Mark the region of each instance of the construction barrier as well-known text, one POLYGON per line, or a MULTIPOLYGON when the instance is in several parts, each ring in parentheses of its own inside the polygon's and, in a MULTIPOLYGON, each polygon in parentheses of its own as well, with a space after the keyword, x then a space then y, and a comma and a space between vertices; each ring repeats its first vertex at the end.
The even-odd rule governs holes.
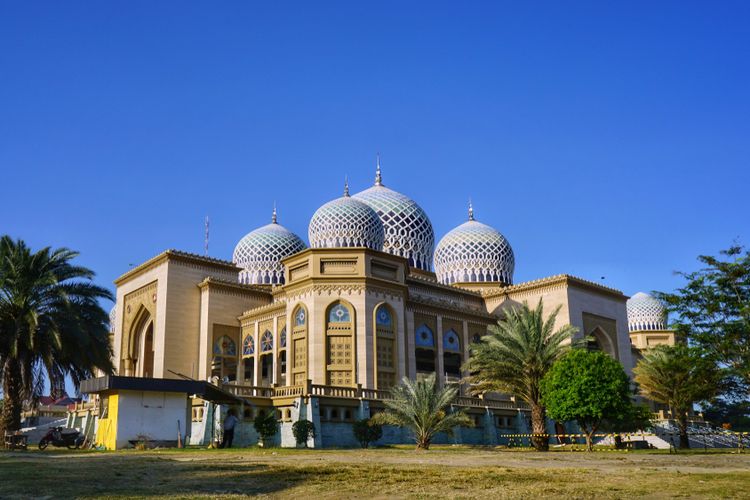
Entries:
MULTIPOLYGON (((628 451, 639 448, 642 444, 648 442, 643 438, 650 437, 656 437, 668 443, 670 453, 676 453, 679 449, 680 436, 679 432, 666 431, 662 432, 601 433, 596 433, 591 436, 592 441, 610 440, 611 444, 602 445, 597 443, 595 450, 600 451, 628 451)), ((532 438, 546 438, 551 446, 569 447, 571 451, 586 450, 586 434, 581 433, 573 434, 537 434, 531 433, 529 434, 499 434, 500 444, 504 444, 511 448, 528 448, 533 447, 532 438)), ((690 449, 700 449, 701 446, 694 446, 695 442, 702 445, 703 450, 714 449, 735 449, 739 453, 744 453, 746 448, 750 445, 750 432, 740 432, 724 431, 720 433, 712 432, 689 432, 688 437, 692 444, 690 449)))

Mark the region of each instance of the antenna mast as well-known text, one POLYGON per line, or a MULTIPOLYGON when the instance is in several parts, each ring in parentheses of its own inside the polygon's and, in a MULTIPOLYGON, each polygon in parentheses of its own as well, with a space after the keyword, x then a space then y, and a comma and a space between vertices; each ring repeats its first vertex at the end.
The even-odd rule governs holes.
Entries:
POLYGON ((207 215, 205 218, 205 229, 204 248, 204 252, 205 256, 208 256, 209 248, 209 218, 207 215))

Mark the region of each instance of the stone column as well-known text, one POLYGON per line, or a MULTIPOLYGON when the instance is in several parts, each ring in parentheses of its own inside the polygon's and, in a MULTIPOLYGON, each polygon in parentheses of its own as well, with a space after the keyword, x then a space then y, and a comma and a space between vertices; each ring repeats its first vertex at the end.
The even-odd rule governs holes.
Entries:
POLYGON ((254 355, 253 378, 253 386, 259 386, 261 381, 261 374, 260 369, 261 361, 260 357, 261 349, 259 335, 259 323, 256 321, 254 324, 254 355))
POLYGON ((280 340, 278 336, 278 318, 274 318, 272 321, 272 325, 273 343, 272 349, 273 363, 273 370, 271 378, 271 386, 278 384, 280 377, 280 364, 278 355, 279 353, 279 344, 280 340))
MULTIPOLYGON (((465 319, 462 323, 462 344, 463 348, 462 365, 468 361, 470 354, 470 343, 469 334, 468 323, 465 319)), ((461 386, 461 395, 468 395, 468 384, 463 383, 461 386)), ((462 379, 463 379, 469 376, 469 372, 465 370, 461 372, 462 379)))
POLYGON ((437 314, 436 320, 437 332, 435 332, 435 338, 437 358, 436 369, 438 382, 440 387, 444 387, 445 383, 444 355, 443 342, 443 337, 442 316, 437 314))
POLYGON ((415 329, 414 312, 405 308, 406 318, 406 327, 404 332, 405 338, 403 339, 406 347, 405 359, 406 363, 405 371, 405 375, 412 379, 416 379, 415 341, 414 336, 415 329))

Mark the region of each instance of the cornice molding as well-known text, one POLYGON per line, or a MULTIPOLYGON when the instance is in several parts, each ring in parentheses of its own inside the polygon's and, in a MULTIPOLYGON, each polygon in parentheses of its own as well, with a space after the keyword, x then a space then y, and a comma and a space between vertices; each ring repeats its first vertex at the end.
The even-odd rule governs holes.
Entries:
POLYGON ((198 255, 173 249, 169 249, 148 260, 125 273, 115 280, 114 284, 118 286, 134 278, 143 274, 168 261, 171 260, 196 266, 203 269, 217 270, 219 269, 228 272, 234 272, 238 273, 241 269, 233 264, 232 262, 198 255))
POLYGON ((611 296, 618 299, 627 300, 627 297, 619 290, 606 286, 581 278, 566 274, 561 274, 548 277, 499 288, 495 289, 483 290, 480 292, 483 298, 486 299, 512 295, 530 291, 538 291, 548 289, 558 289, 565 286, 570 287, 582 288, 611 296))

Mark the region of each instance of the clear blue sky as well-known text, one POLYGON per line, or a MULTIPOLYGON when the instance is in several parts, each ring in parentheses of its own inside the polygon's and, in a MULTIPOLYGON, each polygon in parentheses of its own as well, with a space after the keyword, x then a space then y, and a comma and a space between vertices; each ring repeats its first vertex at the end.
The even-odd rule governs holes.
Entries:
POLYGON ((82 252, 81 262, 97 271, 99 283, 110 286, 118 274, 170 247, 202 253, 204 216, 211 216, 211 256, 230 259, 234 245, 247 232, 269 221, 272 203, 278 202, 280 221, 307 240, 307 224, 316 207, 341 194, 345 174, 354 192, 372 185, 376 151, 381 153, 385 184, 416 199, 431 217, 438 238, 465 219, 467 198, 473 198, 478 219, 501 230, 516 251, 516 282, 567 272, 632 292, 671 289, 679 283, 672 270, 694 268, 696 254, 716 252, 736 239, 749 244, 750 70, 750 2, 697 2, 235 2, 3 2, 0 6, 0 160, 2 203, 0 230, 35 246, 67 246, 82 252))

